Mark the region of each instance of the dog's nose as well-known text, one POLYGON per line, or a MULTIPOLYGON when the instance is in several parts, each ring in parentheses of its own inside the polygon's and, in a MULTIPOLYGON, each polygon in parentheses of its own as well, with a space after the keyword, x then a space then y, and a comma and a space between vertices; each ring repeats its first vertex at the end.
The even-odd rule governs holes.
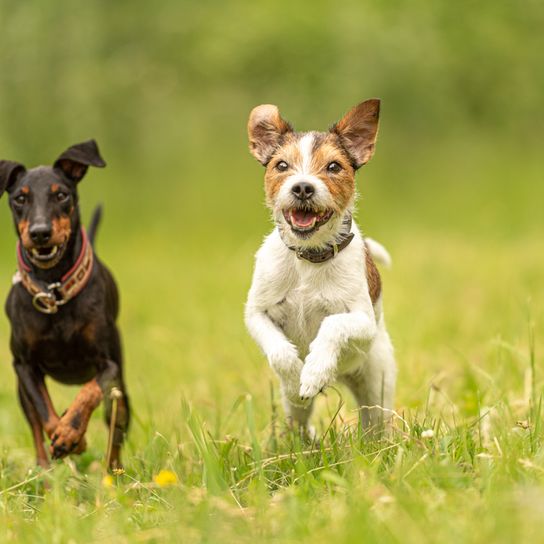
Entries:
POLYGON ((315 192, 315 188, 311 183, 305 182, 299 182, 292 186, 291 191, 295 197, 301 200, 305 200, 311 197, 315 192))
POLYGON ((29 230, 29 234, 32 241, 36 244, 42 245, 47 243, 50 239, 52 234, 51 227, 44 223, 40 223, 31 226, 29 230))

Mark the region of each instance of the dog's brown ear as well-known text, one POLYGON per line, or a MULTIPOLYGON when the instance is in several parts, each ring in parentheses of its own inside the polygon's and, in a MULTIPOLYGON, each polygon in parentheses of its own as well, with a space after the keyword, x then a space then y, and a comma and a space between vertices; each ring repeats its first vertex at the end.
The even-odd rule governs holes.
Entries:
POLYGON ((338 134, 343 145, 353 161, 354 168, 358 168, 367 163, 373 156, 378 129, 380 106, 380 99, 371 99, 365 101, 351 109, 342 119, 331 128, 331 132, 338 134))
POLYGON ((288 132, 292 131, 291 125, 282 118, 276 105, 265 104, 256 107, 251 111, 248 123, 248 127, 249 147, 252 154, 261 164, 266 165, 270 160, 281 141, 282 136, 288 132))
POLYGON ((54 163, 54 167, 59 169, 71 180, 77 183, 83 178, 86 173, 89 166, 101 167, 105 167, 106 163, 102 158, 95 140, 88 140, 88 141, 74 145, 63 152, 54 163))
POLYGON ((8 191, 19 178, 23 174, 27 171, 24 166, 18 162, 2 160, 0 163, 0 197, 6 190, 8 191))

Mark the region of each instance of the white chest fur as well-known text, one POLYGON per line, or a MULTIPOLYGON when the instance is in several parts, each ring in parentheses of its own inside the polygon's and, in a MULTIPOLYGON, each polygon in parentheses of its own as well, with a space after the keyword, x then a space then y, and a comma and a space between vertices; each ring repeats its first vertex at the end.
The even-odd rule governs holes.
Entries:
POLYGON ((373 307, 367 284, 364 242, 357 228, 353 225, 354 238, 350 245, 332 259, 324 263, 316 264, 297 259, 296 255, 285 246, 277 231, 268 236, 257 254, 254 276, 247 303, 245 316, 248 330, 267 356, 271 366, 281 380, 283 394, 289 412, 296 418, 307 412, 297 411, 300 402, 307 402, 336 379, 348 380, 360 404, 380 404, 387 407, 391 405, 395 379, 395 367, 392 348, 381 314, 381 300, 373 307))

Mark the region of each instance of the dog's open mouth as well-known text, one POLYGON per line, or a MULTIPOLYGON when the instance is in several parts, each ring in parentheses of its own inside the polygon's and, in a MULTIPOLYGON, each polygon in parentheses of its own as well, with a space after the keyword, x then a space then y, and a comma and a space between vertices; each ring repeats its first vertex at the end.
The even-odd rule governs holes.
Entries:
POLYGON ((331 218, 333 214, 333 210, 316 210, 309 208, 293 208, 283 211, 284 218, 291 227, 294 232, 299 235, 307 236, 317 230, 331 218))
POLYGON ((59 262, 65 250, 65 244, 60 245, 34 247, 27 251, 30 259, 36 266, 44 268, 50 268, 59 262))

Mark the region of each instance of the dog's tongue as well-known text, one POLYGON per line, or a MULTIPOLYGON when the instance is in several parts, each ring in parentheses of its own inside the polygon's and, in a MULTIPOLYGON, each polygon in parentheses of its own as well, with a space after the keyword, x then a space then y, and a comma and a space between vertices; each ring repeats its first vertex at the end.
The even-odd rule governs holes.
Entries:
POLYGON ((297 226, 302 227, 306 227, 311 226, 316 218, 316 214, 312 211, 296 209, 291 212, 291 219, 297 226))

